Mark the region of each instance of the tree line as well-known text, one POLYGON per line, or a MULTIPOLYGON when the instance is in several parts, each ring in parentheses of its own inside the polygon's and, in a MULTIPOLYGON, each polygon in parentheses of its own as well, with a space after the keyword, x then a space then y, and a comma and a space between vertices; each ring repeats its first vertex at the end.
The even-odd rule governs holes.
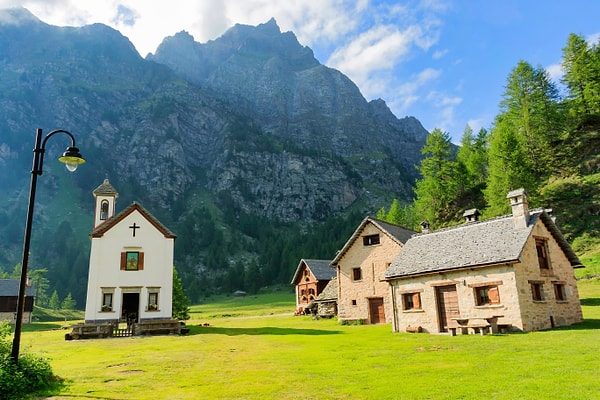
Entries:
POLYGON ((597 132, 600 125, 600 46, 589 43, 581 36, 571 33, 562 52, 562 67, 564 74, 559 83, 553 82, 546 70, 539 66, 535 67, 523 60, 519 61, 508 76, 499 111, 490 130, 481 129, 476 135, 467 124, 458 149, 453 145, 449 134, 437 128, 431 132, 422 151, 424 157, 418 168, 421 177, 416 183, 414 203, 402 205, 395 199, 388 209, 382 208, 378 214, 379 218, 415 229, 425 219, 434 228, 458 224, 465 209, 478 208, 487 219, 510 211, 506 196, 509 191, 523 187, 527 190, 530 206, 558 206, 568 222, 562 227, 571 238, 598 237, 600 206, 600 197, 598 193, 600 158, 597 132))

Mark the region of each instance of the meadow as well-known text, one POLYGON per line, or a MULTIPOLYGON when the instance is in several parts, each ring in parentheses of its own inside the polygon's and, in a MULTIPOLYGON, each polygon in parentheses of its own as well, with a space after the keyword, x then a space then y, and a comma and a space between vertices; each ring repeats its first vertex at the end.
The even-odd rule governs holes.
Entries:
POLYGON ((600 398, 600 279, 580 281, 579 286, 585 321, 574 326, 530 333, 456 336, 400 333, 392 333, 390 325, 341 325, 335 320, 293 316, 293 295, 287 292, 241 297, 223 297, 192 307, 189 335, 181 335, 65 341, 62 323, 41 323, 28 326, 22 337, 22 345, 27 351, 48 357, 55 373, 63 379, 62 385, 40 398, 59 399, 375 399, 589 399, 600 398))

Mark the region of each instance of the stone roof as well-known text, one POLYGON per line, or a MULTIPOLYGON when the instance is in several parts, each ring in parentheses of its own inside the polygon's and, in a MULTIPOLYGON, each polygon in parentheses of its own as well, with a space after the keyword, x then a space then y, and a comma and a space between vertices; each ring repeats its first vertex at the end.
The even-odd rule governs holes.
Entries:
POLYGON ((118 193, 114 187, 110 184, 108 179, 105 179, 101 185, 100 185, 95 189, 94 189, 92 193, 96 196, 100 195, 105 196, 113 196, 117 197, 118 193))
POLYGON ((557 241, 574 268, 582 265, 550 216, 542 210, 532 211, 527 227, 520 229, 516 229, 512 215, 482 221, 466 223, 462 225, 425 234, 416 234, 406 242, 402 250, 394 260, 384 274, 386 279, 466 268, 506 263, 513 263, 517 262, 536 222, 541 219, 557 241))
POLYGON ((338 283, 337 279, 331 279, 323 290, 317 297, 314 301, 318 303, 321 302, 337 301, 338 297, 338 283))
MULTIPOLYGON (((0 297, 18 297, 20 280, 14 279, 0 279, 0 297)), ((35 289, 32 285, 32 287, 26 287, 26 296, 30 297, 35 296, 35 289)))
POLYGON ((350 238, 343 247, 337 254, 335 259, 330 263, 335 266, 346 252, 360 236, 366 225, 370 223, 376 226, 381 231, 399 244, 404 245, 415 233, 414 231, 368 216, 363 220, 350 238))
POLYGON ((165 226, 155 217, 138 203, 134 201, 133 203, 117 215, 107 220, 96 228, 90 235, 90 237, 101 237, 110 229, 117 224, 127 216, 136 210, 167 238, 176 238, 176 235, 165 226))
POLYGON ((330 280, 336 276, 336 270, 330 266, 331 260, 307 259, 302 259, 299 263, 292 279, 291 284, 295 284, 301 272, 303 263, 307 266, 318 281, 325 281, 330 280))

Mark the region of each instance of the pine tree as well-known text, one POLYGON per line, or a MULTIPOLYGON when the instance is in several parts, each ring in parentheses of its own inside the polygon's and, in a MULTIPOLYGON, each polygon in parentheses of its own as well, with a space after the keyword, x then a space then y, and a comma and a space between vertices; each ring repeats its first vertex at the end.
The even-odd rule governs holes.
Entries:
POLYGON ((65 298, 62 303, 61 309, 64 310, 71 310, 75 309, 76 303, 74 299, 72 297, 71 293, 69 292, 67 296, 65 298))
POLYGON ((175 267, 173 267, 173 282, 172 305, 172 314, 173 318, 180 320, 187 320, 190 318, 189 311, 189 300, 186 295, 183 288, 182 282, 178 275, 177 271, 175 267))
POLYGON ((58 294, 56 290, 55 289, 51 296, 49 302, 49 308, 55 310, 59 310, 61 306, 61 303, 58 294))
POLYGON ((573 116, 584 116, 596 113, 600 113, 600 46, 597 45, 589 46, 584 38, 575 34, 570 34, 565 48, 563 48, 563 60, 562 65, 565 72, 562 81, 569 89, 568 103, 569 101, 570 111, 573 116))
POLYGON ((417 180, 415 192, 416 198, 414 203, 417 214, 434 226, 439 226, 451 220, 455 212, 451 204, 456 199, 458 183, 454 174, 457 168, 457 163, 453 155, 452 146, 449 134, 436 128, 428 136, 421 152, 425 155, 418 169, 421 175, 421 179, 417 180))

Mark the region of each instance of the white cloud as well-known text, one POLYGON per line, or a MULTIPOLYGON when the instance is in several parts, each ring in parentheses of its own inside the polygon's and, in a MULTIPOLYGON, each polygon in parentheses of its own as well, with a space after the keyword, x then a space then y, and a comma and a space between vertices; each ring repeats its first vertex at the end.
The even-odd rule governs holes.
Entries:
POLYGON ((357 36, 356 38, 346 45, 337 49, 331 56, 326 63, 332 67, 338 69, 345 73, 359 85, 370 77, 376 71, 392 69, 396 65, 398 58, 406 54, 419 33, 412 27, 403 32, 398 31, 394 26, 377 26, 357 36))

